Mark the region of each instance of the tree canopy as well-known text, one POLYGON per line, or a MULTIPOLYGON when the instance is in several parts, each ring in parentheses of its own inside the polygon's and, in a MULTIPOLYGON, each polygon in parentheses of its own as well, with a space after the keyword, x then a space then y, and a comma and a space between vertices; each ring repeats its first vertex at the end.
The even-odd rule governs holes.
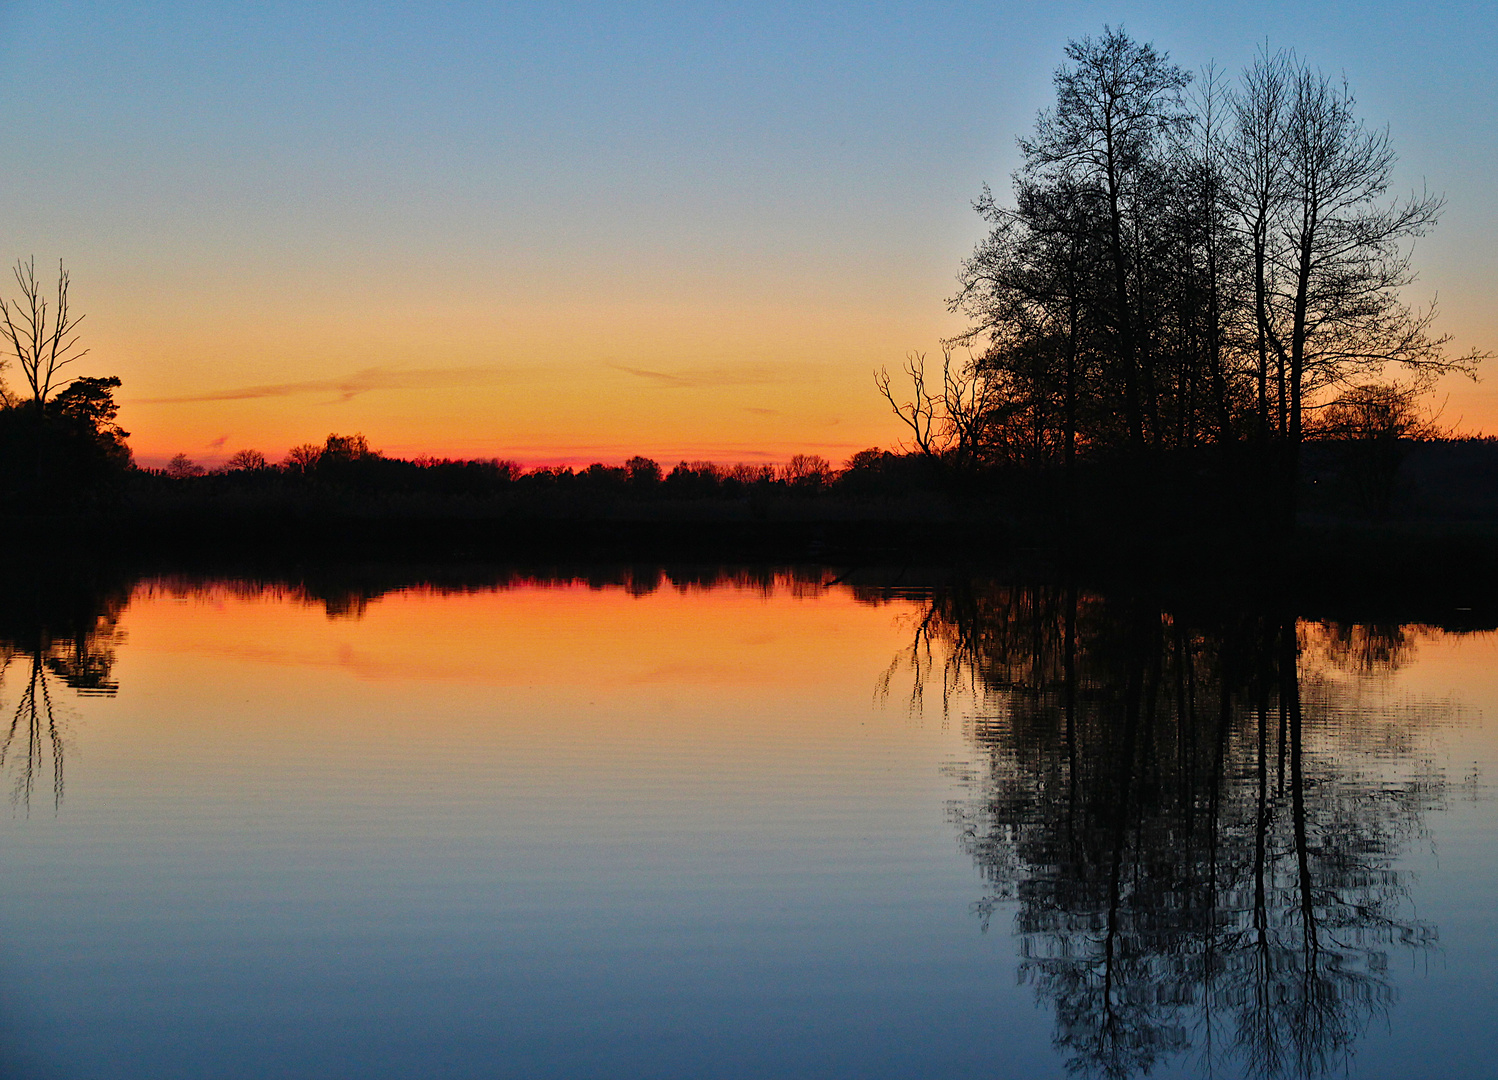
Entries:
POLYGON ((1210 66, 1196 76, 1172 62, 1168 53, 1113 28, 1069 44, 1054 77, 1056 99, 1018 143, 1023 157, 1007 200, 985 187, 975 205, 989 230, 961 266, 950 308, 968 318, 968 328, 947 342, 941 392, 917 355, 907 369, 914 393, 907 400, 881 372, 880 389, 915 435, 918 449, 965 465, 1071 466, 1081 457, 1146 458, 1218 447, 1218 460, 1274 477, 1278 490, 1294 489, 1302 443, 1318 428, 1313 418, 1336 400, 1376 397, 1393 370, 1397 394, 1417 393, 1447 372, 1474 374, 1481 354, 1450 355, 1450 338, 1435 331, 1435 306, 1410 306, 1411 243, 1435 226, 1443 202, 1429 192, 1391 195, 1395 157, 1389 133, 1361 120, 1352 90, 1289 52, 1261 51, 1234 83, 1210 66))

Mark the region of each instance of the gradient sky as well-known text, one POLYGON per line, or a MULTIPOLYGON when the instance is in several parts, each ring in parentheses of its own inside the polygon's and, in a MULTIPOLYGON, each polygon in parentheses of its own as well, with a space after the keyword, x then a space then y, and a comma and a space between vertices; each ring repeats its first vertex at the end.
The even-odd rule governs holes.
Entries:
MULTIPOLYGON (((183 451, 206 463, 248 446, 278 457, 289 445, 360 430, 385 453, 515 457, 525 462, 616 460, 632 454, 774 461, 805 450, 837 459, 900 438, 869 377, 958 327, 945 308, 957 267, 983 230, 970 205, 985 181, 1003 191, 1067 40, 1119 23, 1192 69, 1210 60, 1236 72, 1266 38, 1348 78, 1369 122, 1391 126, 1403 189, 1425 183, 1449 200, 1440 229, 1416 248, 1421 303, 1436 294, 1457 348, 1497 349, 1498 177, 1498 20, 1485 5, 1190 3, 751 5, 655 4, 5 4, 0 7, 1 258, 66 259, 92 351, 75 373, 121 375, 124 424, 143 463, 183 451)), ((1445 418, 1470 431, 1498 431, 1498 396, 1489 383, 1445 386, 1445 418)))

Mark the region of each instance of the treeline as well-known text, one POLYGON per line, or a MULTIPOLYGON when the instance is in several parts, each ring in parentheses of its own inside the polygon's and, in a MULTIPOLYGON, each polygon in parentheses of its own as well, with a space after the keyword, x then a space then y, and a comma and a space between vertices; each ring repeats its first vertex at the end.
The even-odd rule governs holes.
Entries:
POLYGON ((618 467, 596 462, 578 470, 570 466, 543 466, 527 470, 513 460, 497 459, 396 458, 371 450, 364 435, 331 435, 322 445, 306 444, 294 448, 277 464, 254 450, 237 452, 221 467, 210 470, 179 454, 162 470, 141 470, 149 482, 200 492, 324 487, 352 492, 390 494, 413 493, 456 496, 486 496, 509 492, 574 494, 579 496, 666 499, 738 498, 759 492, 806 496, 833 493, 891 493, 915 490, 937 479, 933 463, 919 455, 900 454, 873 448, 854 454, 840 469, 818 454, 797 454, 783 465, 755 464, 724 465, 708 461, 682 461, 668 470, 653 459, 637 455, 618 467))
POLYGON ((1019 145, 1023 158, 1007 203, 985 188, 975 206, 991 229, 963 265, 950 307, 970 319, 968 330, 945 343, 940 372, 913 353, 903 387, 881 370, 878 387, 907 426, 917 449, 962 473, 1004 468, 1071 474, 1080 461, 1105 458, 1143 463, 1144 477, 1163 456, 1204 456, 1217 471, 1261 476, 1263 499, 1293 498, 1305 441, 1384 432, 1401 439, 1433 433, 1419 396, 1439 374, 1474 371, 1480 355, 1452 356, 1433 326, 1434 308, 1412 309, 1401 293, 1414 279, 1409 244, 1436 224, 1442 200, 1427 192, 1390 196, 1395 155, 1386 130, 1367 127, 1346 84, 1314 69, 1292 53, 1262 51, 1234 83, 1210 66, 1196 78, 1154 48, 1111 28, 1099 38, 1072 42, 1054 79, 1057 98, 1019 145))

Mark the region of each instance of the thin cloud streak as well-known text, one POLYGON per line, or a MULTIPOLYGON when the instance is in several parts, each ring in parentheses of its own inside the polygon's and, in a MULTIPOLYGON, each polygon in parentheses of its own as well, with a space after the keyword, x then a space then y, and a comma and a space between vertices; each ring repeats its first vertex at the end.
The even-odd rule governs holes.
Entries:
POLYGON ((370 391, 389 390, 423 390, 465 386, 488 385, 501 381, 513 372, 492 368, 471 367, 461 368, 396 370, 383 368, 368 368, 340 378, 248 386, 200 394, 138 399, 141 404, 179 404, 279 398, 314 393, 334 393, 341 404, 370 391))
POLYGON ((657 371, 632 367, 620 364, 609 364, 612 368, 656 383, 664 388, 712 388, 751 385, 760 385, 782 381, 782 376, 762 365, 743 365, 690 369, 673 372, 657 371))

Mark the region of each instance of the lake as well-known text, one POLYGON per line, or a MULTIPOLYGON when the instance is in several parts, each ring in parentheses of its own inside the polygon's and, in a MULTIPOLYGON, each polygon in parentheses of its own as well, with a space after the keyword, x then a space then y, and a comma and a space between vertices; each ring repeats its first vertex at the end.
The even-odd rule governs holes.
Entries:
POLYGON ((9 587, 0 620, 4 806, 0 827, 0 1073, 11 1078, 637 1077, 1490 1076, 1498 1056, 1498 636, 1458 610, 1427 626, 1202 605, 1198 611, 1062 585, 837 577, 828 571, 618 569, 581 574, 334 574, 318 581, 157 576, 9 587))

